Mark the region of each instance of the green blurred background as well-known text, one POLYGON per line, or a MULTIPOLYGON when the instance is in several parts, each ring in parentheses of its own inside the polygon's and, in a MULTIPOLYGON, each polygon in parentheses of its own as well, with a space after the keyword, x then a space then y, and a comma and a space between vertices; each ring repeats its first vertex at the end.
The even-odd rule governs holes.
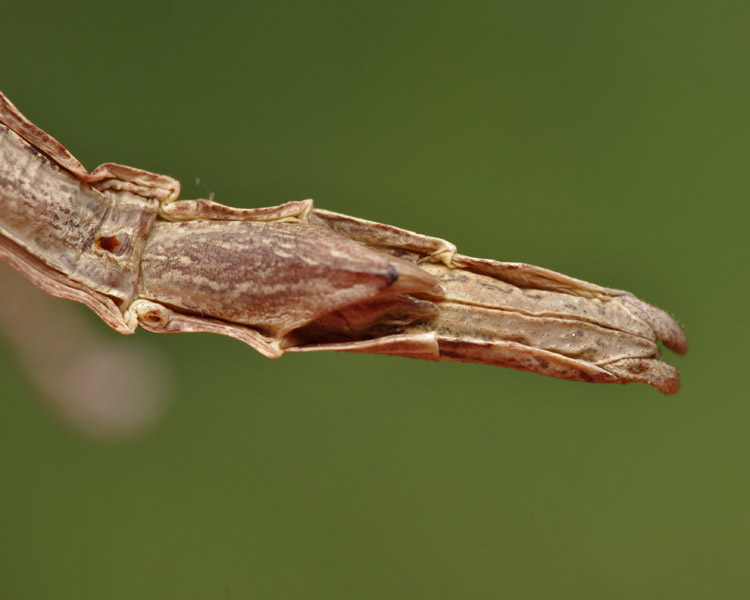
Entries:
POLYGON ((692 345, 688 357, 665 356, 683 372, 683 390, 671 398, 645 386, 590 386, 489 367, 361 355, 292 355, 273 362, 231 339, 207 335, 117 335, 80 307, 103 339, 163 356, 175 380, 170 409, 156 427, 132 439, 100 444, 69 430, 48 412, 8 343, 0 347, 0 598, 746 598, 750 596, 748 391, 748 211, 750 5, 746 2, 330 2, 15 3, 2 9, 0 88, 35 122, 61 140, 90 169, 109 160, 169 174, 183 181, 183 198, 206 196, 196 177, 222 202, 251 208, 313 197, 317 206, 448 238, 465 254, 539 264, 586 280, 626 289, 669 310, 684 323, 692 345))

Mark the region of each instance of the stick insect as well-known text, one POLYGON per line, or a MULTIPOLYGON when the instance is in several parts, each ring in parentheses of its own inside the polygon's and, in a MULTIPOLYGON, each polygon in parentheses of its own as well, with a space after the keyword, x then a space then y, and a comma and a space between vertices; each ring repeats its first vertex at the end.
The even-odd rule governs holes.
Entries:
POLYGON ((536 266, 470 257, 460 254, 452 243, 389 225, 314 208, 311 199, 255 209, 227 207, 210 199, 180 200, 180 183, 171 177, 108 162, 89 173, 65 147, 29 120, 0 92, 0 257, 48 294, 84 303, 119 333, 130 334, 139 326, 156 333, 209 332, 237 338, 272 359, 287 352, 336 351, 388 354, 422 359, 463 361, 514 368, 570 380, 601 383, 646 382, 668 395, 679 390, 678 370, 661 361, 657 340, 681 355, 687 351, 687 337, 670 315, 625 291, 606 288, 536 266))

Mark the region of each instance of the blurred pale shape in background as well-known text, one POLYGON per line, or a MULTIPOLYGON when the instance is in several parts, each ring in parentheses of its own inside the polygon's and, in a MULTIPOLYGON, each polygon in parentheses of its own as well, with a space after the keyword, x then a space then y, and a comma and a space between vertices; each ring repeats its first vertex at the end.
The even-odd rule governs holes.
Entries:
POLYGON ((50 409, 64 422, 77 432, 98 440, 116 440, 130 437, 146 431, 156 423, 164 413, 172 387, 169 366, 160 355, 145 348, 124 347, 118 340, 106 340, 95 331, 92 322, 84 317, 79 307, 43 293, 5 264, 0 264, 0 287, 3 295, 0 304, 0 332, 14 348, 18 366, 22 369, 40 392, 50 409))

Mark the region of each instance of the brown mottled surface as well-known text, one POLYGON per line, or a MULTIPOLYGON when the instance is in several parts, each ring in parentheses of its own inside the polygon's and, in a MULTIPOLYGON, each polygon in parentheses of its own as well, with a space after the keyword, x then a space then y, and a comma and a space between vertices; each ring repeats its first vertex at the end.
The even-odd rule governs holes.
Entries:
POLYGON ((271 358, 289 351, 335 350, 392 354, 434 360, 445 359, 504 366, 572 380, 607 383, 647 382, 667 394, 679 389, 678 371, 660 360, 657 340, 679 353, 687 352, 687 340, 678 323, 665 312, 624 291, 606 288, 529 264, 503 262, 460 255, 451 242, 387 225, 314 208, 311 200, 258 209, 237 209, 208 200, 178 201, 180 183, 168 177, 108 162, 90 174, 55 140, 32 124, 0 93, 0 167, 0 256, 49 293, 86 303, 118 331, 131 332, 139 325, 153 332, 214 332, 238 338, 271 358))
POLYGON ((279 337, 326 314, 376 297, 386 290, 390 293, 428 290, 434 286, 434 277, 408 263, 370 249, 323 227, 301 223, 188 221, 181 223, 160 222, 155 225, 143 254, 139 296, 196 314, 201 314, 255 327, 268 335, 279 337))

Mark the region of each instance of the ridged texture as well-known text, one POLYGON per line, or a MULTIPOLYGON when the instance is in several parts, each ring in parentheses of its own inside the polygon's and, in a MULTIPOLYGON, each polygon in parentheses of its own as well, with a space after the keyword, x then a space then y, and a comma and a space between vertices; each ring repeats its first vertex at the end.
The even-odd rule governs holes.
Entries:
POLYGON ((463 256, 450 242, 383 224, 312 208, 312 201, 293 202, 275 207, 240 210, 208 200, 178 201, 180 183, 168 177, 117 164, 104 164, 90 174, 59 142, 32 124, 0 92, 0 256, 48 293, 85 303, 117 330, 129 334, 139 325, 153 332, 211 332, 235 337, 273 359, 285 353, 329 350, 391 354, 423 359, 465 361, 520 369, 572 380, 603 383, 645 382, 668 394, 679 389, 678 370, 660 360, 658 340, 680 354, 687 351, 687 340, 678 323, 668 314, 624 291, 609 289, 539 267, 463 256))

